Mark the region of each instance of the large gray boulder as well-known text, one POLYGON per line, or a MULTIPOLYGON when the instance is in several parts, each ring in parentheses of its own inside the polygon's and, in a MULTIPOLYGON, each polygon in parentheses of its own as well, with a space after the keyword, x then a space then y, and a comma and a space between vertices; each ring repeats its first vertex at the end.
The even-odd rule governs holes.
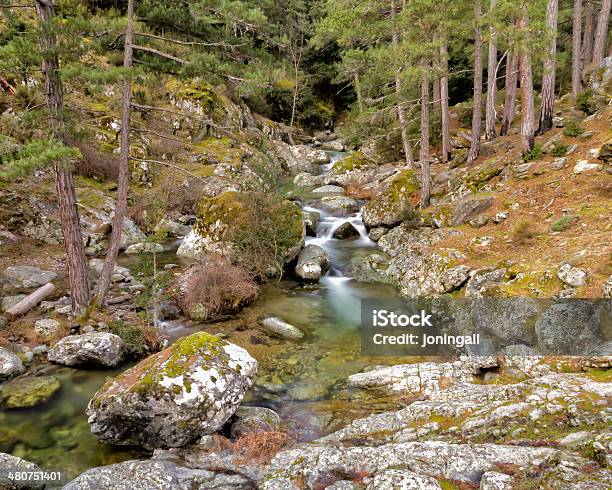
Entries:
POLYGON ((86 411, 93 435, 101 442, 122 445, 141 445, 149 448, 180 447, 198 438, 218 431, 233 414, 251 385, 257 369, 257 362, 242 348, 204 332, 200 332, 179 340, 166 349, 148 358, 105 384, 90 401, 86 411))
POLYGON ((570 300, 567 302, 554 304, 545 311, 535 324, 535 332, 540 350, 544 354, 551 355, 555 354, 576 355, 585 355, 596 348, 602 341, 602 336, 599 324, 599 314, 589 301, 570 300))
POLYGON ((558 270, 557 274, 560 280, 566 284, 572 287, 580 287, 585 285, 587 276, 586 272, 578 268, 571 265, 572 264, 564 263, 558 270))
POLYGON ((230 433, 233 438, 238 439, 240 436, 251 433, 266 432, 278 430, 281 425, 281 418, 274 410, 264 407, 241 406, 237 409, 231 422, 230 433))
POLYGON ((318 207, 336 216, 341 216, 357 212, 359 209, 359 204, 355 199, 345 196, 325 196, 314 204, 318 207))
POLYGON ((13 490, 34 490, 46 488, 44 482, 36 480, 32 478, 24 478, 19 480, 9 477, 10 474, 19 474, 25 476, 30 472, 42 474, 42 469, 37 465, 33 463, 12 455, 4 453, 0 453, 0 489, 13 490))
POLYGON ((93 468, 83 473, 63 487, 63 490, 123 490, 127 489, 150 490, 161 490, 174 489, 178 490, 207 489, 215 489, 238 490, 252 487, 252 482, 243 476, 232 474, 219 473, 203 469, 194 469, 181 466, 169 461, 159 460, 134 460, 115 464, 93 468))
POLYGON ((300 172, 294 177, 293 182, 296 186, 302 187, 319 186, 325 184, 325 176, 321 175, 313 175, 307 172, 300 172))
POLYGON ((13 377, 25 371, 23 364, 18 356, 10 351, 4 348, 0 347, 0 381, 2 381, 13 377))
POLYGON ((449 222, 449 226, 457 226, 461 224, 466 223, 491 207, 493 203, 493 197, 485 197, 483 198, 472 198, 466 199, 457 204, 452 212, 449 222))
POLYGON ((295 268, 295 272, 298 277, 304 281, 311 282, 316 282, 326 273, 329 268, 329 259, 326 253, 321 247, 312 244, 307 246, 299 253, 297 264, 295 268))
POLYGON ((419 189, 419 184, 415 173, 411 171, 406 171, 399 174, 389 183, 387 188, 363 207, 362 214, 363 222, 367 228, 382 227, 392 227, 404 221, 413 217, 415 213, 412 200, 413 196, 419 189))
POLYGON ((15 290, 36 288, 44 285, 56 279, 57 275, 55 272, 42 270, 35 267, 25 265, 23 266, 18 266, 8 267, 3 273, 5 284, 5 289, 11 289, 15 290))
POLYGON ((108 367, 116 367, 123 361, 125 353, 125 346, 123 340, 118 336, 114 334, 105 332, 93 332, 80 335, 76 335, 64 337, 52 348, 48 351, 48 361, 68 366, 89 365, 108 367))
POLYGON ((308 211, 302 210, 302 216, 305 227, 306 233, 309 236, 316 236, 318 224, 320 219, 320 213, 316 211, 308 211))

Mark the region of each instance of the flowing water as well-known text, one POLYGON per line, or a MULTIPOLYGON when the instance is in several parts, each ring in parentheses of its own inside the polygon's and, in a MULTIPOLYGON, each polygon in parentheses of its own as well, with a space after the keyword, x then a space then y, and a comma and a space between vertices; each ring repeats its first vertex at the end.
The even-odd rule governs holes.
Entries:
MULTIPOLYGON (((367 366, 392 363, 398 359, 364 357, 360 352, 360 299, 365 298, 396 298, 396 293, 390 286, 357 282, 347 275, 347 267, 355 256, 372 252, 374 244, 368 237, 359 212, 342 218, 305 204, 304 210, 316 210, 321 216, 316 237, 308 237, 306 243, 319 245, 329 255, 332 266, 328 274, 316 285, 302 285, 290 280, 265 286, 259 299, 234 320, 212 324, 198 325, 182 321, 165 322, 160 327, 161 333, 171 341, 199 330, 226 334, 228 338, 249 350, 260 361, 260 370, 254 386, 244 403, 272 407, 280 413, 301 440, 308 440, 338 428, 356 418, 375 412, 397 409, 400 400, 372 395, 347 387, 346 380, 349 375, 360 371, 367 366), (305 340, 297 343, 271 339, 256 328, 256 321, 264 316, 276 316, 302 329, 306 334, 305 340), (333 231, 347 221, 359 231, 359 238, 347 240, 333 239, 333 231)), ((46 374, 52 373, 62 380, 62 388, 50 402, 33 409, 0 412, 0 452, 7 452, 35 462, 49 470, 62 470, 65 480, 91 467, 121 461, 148 454, 140 449, 113 448, 97 443, 90 432, 84 412, 88 401, 108 377, 126 369, 104 371, 73 369, 43 364, 38 368, 46 374)), ((173 243, 159 258, 161 264, 179 261, 174 251, 178 243, 173 243)), ((322 167, 326 173, 342 154, 334 153, 330 164, 322 167)), ((123 257, 122 265, 133 265, 135 258, 123 257)))

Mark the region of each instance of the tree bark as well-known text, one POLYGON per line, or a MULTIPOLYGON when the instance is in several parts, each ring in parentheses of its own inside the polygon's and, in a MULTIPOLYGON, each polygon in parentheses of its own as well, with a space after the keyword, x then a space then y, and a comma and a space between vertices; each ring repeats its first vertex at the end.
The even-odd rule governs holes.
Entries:
POLYGON ((360 80, 359 73, 355 71, 354 76, 354 83, 357 100, 358 105, 359 113, 362 113, 364 109, 363 104, 363 100, 362 96, 360 80))
MULTIPOLYGON (((71 295, 72 314, 79 315, 83 314, 89 305, 90 297, 86 260, 71 171, 59 163, 55 165, 56 189, 64 239, 64 243, 71 295)), ((40 49, 43 54, 42 70, 44 75, 44 83, 50 128, 53 138, 63 142, 65 138, 64 123, 64 107, 62 83, 59 73, 59 60, 56 50, 57 44, 55 35, 49 26, 54 16, 54 5, 52 0, 37 0, 35 6, 37 15, 41 24, 41 32, 39 40, 40 49)))
POLYGON ((544 62, 544 70, 542 82, 542 101, 539 120, 538 134, 544 134, 552 128, 552 123, 554 106, 555 84, 556 58, 557 30, 558 4, 558 0, 548 0, 546 16, 547 29, 551 38, 549 50, 548 54, 544 62))
MULTIPOLYGON (((408 124, 406 120, 405 112, 402 106, 404 100, 401 91, 402 90, 400 74, 401 74, 401 68, 397 68, 395 76, 395 87, 397 99, 397 104, 396 109, 398 116, 400 128, 403 150, 404 148, 405 159, 408 166, 412 169, 414 169, 414 158, 412 148, 408 136, 408 124)), ((398 44, 398 34, 395 24, 392 27, 392 45, 396 48, 398 44)), ((392 22, 394 22, 396 15, 396 7, 395 0, 391 0, 391 14, 392 22)))
POLYGON ((587 0, 585 6, 585 22, 582 43, 582 77, 585 78, 591 65, 593 53, 594 35, 594 5, 592 0, 587 0))
POLYGON ((608 32, 608 27, 611 5, 611 0, 603 0, 598 20, 594 43, 592 64, 595 68, 599 68, 603 63, 604 56, 608 32))
MULTIPOLYGON (((521 107, 521 148, 523 155, 533 149, 535 136, 534 125, 534 102, 531 57, 528 45, 522 44, 520 48, 519 62, 520 66, 521 107)), ((526 5, 523 2, 521 16, 519 22, 519 29, 525 31, 527 30, 529 24, 526 5)))
POLYGON ((469 150, 468 157, 468 164, 473 164, 478 157, 480 152, 480 136, 482 123, 481 119, 482 115, 482 96, 483 74, 482 47, 482 33, 480 25, 482 11, 481 0, 475 0, 475 20, 476 24, 475 31, 475 55, 474 78, 474 88, 473 99, 474 105, 472 121, 472 143, 469 150))
POLYGON ((429 83, 426 75, 423 75, 421 81, 421 129, 420 152, 421 174, 421 191, 420 208, 426 208, 430 203, 430 181, 429 148, 429 83))
POLYGON ((575 99, 581 90, 581 35, 582 13, 582 0, 574 0, 573 17, 572 44, 572 97, 575 99))
POLYGON ((448 57, 446 41, 444 41, 440 48, 440 59, 442 74, 440 81, 440 89, 441 121, 442 157, 442 161, 445 163, 451 160, 450 124, 450 119, 448 95, 448 57))
MULTIPOLYGON (((496 118, 495 104, 497 92, 496 80, 497 58, 496 31, 494 27, 490 25, 489 30, 490 36, 488 50, 487 94, 486 109, 485 136, 486 141, 490 141, 496 138, 496 130, 495 126, 496 118)), ((491 14, 495 8, 495 0, 491 0, 490 5, 491 14)))
POLYGON ((500 130, 500 136, 503 136, 507 134, 514 117, 516 110, 516 97, 518 74, 518 56, 514 48, 510 48, 509 51, 506 63, 505 86, 505 99, 503 119, 500 130))
MULTIPOLYGON (((124 219, 127 212, 127 200, 129 188, 129 162, 131 119, 131 81, 127 73, 123 83, 121 141, 119 169, 118 184, 114 214, 112 224, 112 230, 109 247, 107 251, 103 270, 98 285, 96 298, 99 305, 103 305, 110 285, 111 279, 116 263, 118 252, 121 244, 124 219)), ((132 68, 133 54, 133 19, 134 9, 133 0, 128 0, 127 21, 124 55, 124 68, 128 69, 132 68)))

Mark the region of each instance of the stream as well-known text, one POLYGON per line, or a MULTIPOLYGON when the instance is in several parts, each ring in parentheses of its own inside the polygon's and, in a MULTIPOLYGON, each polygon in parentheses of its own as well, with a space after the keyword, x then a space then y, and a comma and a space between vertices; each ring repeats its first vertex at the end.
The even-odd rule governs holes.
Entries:
MULTIPOLYGON (((397 294, 391 286, 358 282, 347 275, 347 267, 356 255, 370 253, 375 245, 368 237, 359 213, 343 217, 335 217, 308 203, 320 197, 304 193, 304 210, 316 210, 321 216, 315 237, 307 237, 306 243, 321 246, 329 256, 332 265, 329 272, 317 285, 304 285, 292 280, 285 280, 264 286, 257 301, 231 320, 200 325, 182 321, 164 322, 161 334, 171 341, 199 330, 204 330, 214 334, 222 333, 229 340, 246 348, 260 362, 260 369, 252 389, 245 398, 243 404, 265 406, 276 410, 299 441, 308 441, 346 425, 352 420, 373 413, 401 408, 401 400, 368 393, 346 386, 347 377, 369 366, 400 363, 397 358, 374 358, 363 356, 360 351, 360 302, 362 298, 381 299, 396 298, 397 294), (275 316, 302 329, 307 337, 298 343, 268 337, 257 326, 257 320, 265 316, 275 316), (359 237, 342 241, 332 237, 334 230, 348 220, 358 231, 359 237)), ((137 448, 110 447, 98 443, 90 433, 85 411, 88 401, 107 378, 125 370, 129 365, 110 371, 74 369, 41 363, 35 370, 45 374, 53 374, 61 380, 62 387, 52 400, 36 408, 0 412, 0 452, 7 452, 34 462, 49 470, 61 470, 65 481, 94 466, 105 465, 148 455, 147 451, 137 448)), ((159 256, 160 263, 182 263, 171 249, 159 256)), ((136 258, 123 255, 120 264, 128 267, 136 258)), ((342 153, 331 153, 332 163, 322 166, 325 173, 342 153)))

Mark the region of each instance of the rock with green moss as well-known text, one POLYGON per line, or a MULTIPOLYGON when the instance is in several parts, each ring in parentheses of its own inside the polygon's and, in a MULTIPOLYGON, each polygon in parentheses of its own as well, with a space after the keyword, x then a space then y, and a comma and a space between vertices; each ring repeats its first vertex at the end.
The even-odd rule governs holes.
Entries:
POLYGON ((415 210, 413 206, 413 197, 420 187, 415 172, 409 170, 403 172, 393 179, 388 188, 379 195, 364 206, 362 219, 367 228, 382 227, 392 227, 408 219, 414 218, 415 214, 415 210))
POLYGON ((39 377, 29 377, 12 381, 4 385, 0 391, 0 404, 9 409, 34 407, 47 401, 60 389, 60 382, 55 376, 43 376, 39 377))
POLYGON ((258 366, 256 361, 242 348, 204 332, 200 332, 181 339, 166 349, 146 359, 117 377, 108 381, 96 394, 89 403, 87 411, 92 432, 97 439, 105 443, 123 445, 141 445, 149 448, 172 447, 181 447, 204 435, 218 431, 233 414, 251 385, 258 366))
POLYGON ((25 369, 21 360, 17 355, 10 351, 4 348, 0 347, 0 381, 8 379, 17 375, 21 374, 25 369))

